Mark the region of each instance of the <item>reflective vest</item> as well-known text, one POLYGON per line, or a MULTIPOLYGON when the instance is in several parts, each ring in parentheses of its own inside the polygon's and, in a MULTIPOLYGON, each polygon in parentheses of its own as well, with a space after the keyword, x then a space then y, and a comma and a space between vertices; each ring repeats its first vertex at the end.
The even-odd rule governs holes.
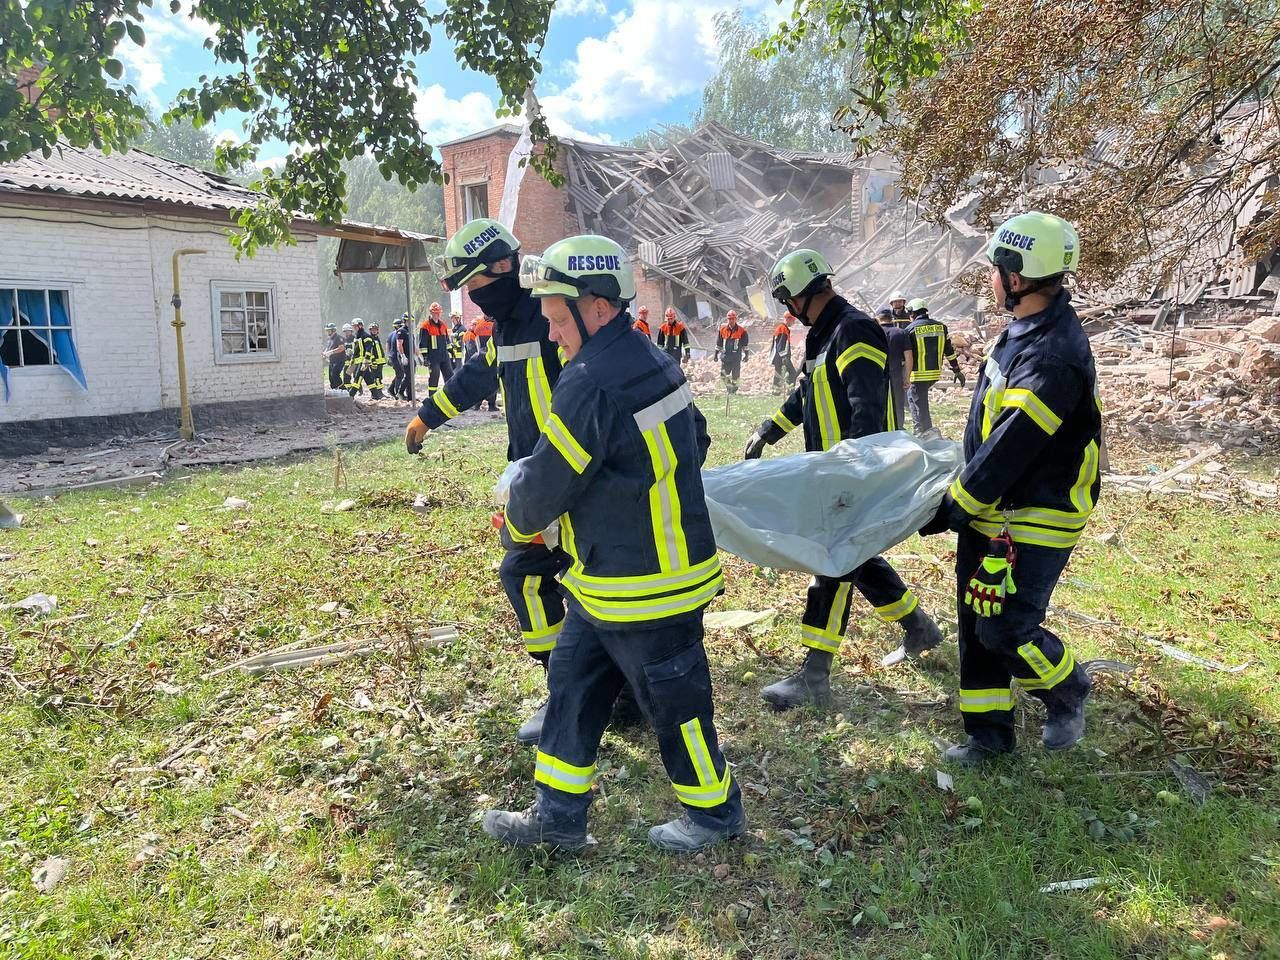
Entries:
POLYGON ((906 330, 913 356, 913 364, 910 376, 911 383, 935 382, 940 379, 943 359, 952 364, 957 360, 945 324, 934 320, 925 313, 916 318, 906 330))
POLYGON ((429 318, 421 324, 419 334, 419 349, 423 351, 428 359, 442 359, 448 354, 449 338, 449 330, 443 321, 436 321, 429 318))
POLYGON ((678 359, 682 349, 688 349, 689 338, 686 326, 681 321, 677 320, 673 322, 665 322, 660 326, 657 341, 659 348, 672 355, 678 359))
POLYGON ((721 350, 724 356, 741 353, 748 346, 749 338, 744 327, 740 326, 732 327, 726 324, 719 329, 717 349, 721 350))
POLYGON ((530 542, 553 521, 559 518, 561 544, 573 560, 561 579, 571 602, 591 621, 602 627, 666 619, 698 611, 723 590, 723 580, 705 500, 700 469, 711 440, 681 370, 631 334, 632 319, 624 312, 593 335, 566 367, 555 390, 551 414, 533 454, 516 465, 506 516, 507 530, 516 541, 530 542))
POLYGON ((366 330, 363 334, 357 334, 354 341, 354 359, 357 363, 364 362, 375 372, 380 372, 380 367, 387 362, 380 339, 366 330))
POLYGON ((806 451, 826 451, 843 439, 857 438, 896 428, 886 372, 887 342, 883 331, 875 321, 837 295, 828 303, 805 339, 805 365, 793 391, 771 420, 764 439, 773 444, 798 426, 803 425, 806 451))
POLYGON ((634 328, 643 334, 647 338, 651 338, 651 330, 647 321, 643 319, 637 318, 634 323, 634 328))
POLYGON ((785 323, 781 323, 775 328, 772 347, 771 359, 778 360, 785 356, 790 357, 791 330, 785 323))
POLYGON ((964 436, 965 466, 950 490, 959 521, 988 536, 997 536, 1007 523, 1014 542, 1068 550, 1077 543, 1100 492, 1101 407, 1091 346, 1070 303, 1070 294, 1063 290, 1043 313, 1013 321, 992 348, 979 375, 964 436))

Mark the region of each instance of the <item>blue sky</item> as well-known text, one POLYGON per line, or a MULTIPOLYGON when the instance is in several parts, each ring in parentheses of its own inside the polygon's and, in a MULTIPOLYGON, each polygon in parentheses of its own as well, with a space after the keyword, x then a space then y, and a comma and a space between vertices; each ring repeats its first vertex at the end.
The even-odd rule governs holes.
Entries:
MULTIPOLYGON (((715 71, 714 18, 718 12, 741 5, 780 19, 781 12, 768 0, 559 0, 551 21, 537 92, 555 133, 616 143, 657 124, 686 121, 700 106, 702 87, 715 71)), ((165 3, 158 2, 146 22, 148 42, 142 49, 124 44, 127 78, 152 105, 163 108, 179 90, 213 67, 212 55, 201 47, 210 27, 186 14, 171 15, 165 3)), ((433 143, 443 142, 495 124, 496 87, 488 77, 462 69, 454 59, 452 49, 442 34, 419 64, 418 118, 433 143)), ((237 118, 229 117, 216 127, 218 136, 237 137, 242 133, 237 118)), ((263 147, 262 160, 282 158, 288 145, 272 144, 263 147)))

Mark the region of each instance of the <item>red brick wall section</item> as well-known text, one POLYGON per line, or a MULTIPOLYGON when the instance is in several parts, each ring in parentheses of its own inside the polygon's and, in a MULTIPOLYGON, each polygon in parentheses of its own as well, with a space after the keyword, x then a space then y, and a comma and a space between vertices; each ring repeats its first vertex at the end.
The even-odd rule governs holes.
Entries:
MULTIPOLYGON (((517 134, 499 130, 484 138, 441 148, 442 165, 449 179, 444 192, 446 232, 451 235, 465 222, 464 186, 481 182, 487 183, 489 216, 496 217, 501 204, 509 155, 519 139, 517 134)), ((525 252, 540 253, 553 243, 577 232, 575 219, 569 214, 566 191, 551 186, 538 172, 529 169, 523 178, 514 231, 525 252)), ((468 323, 481 313, 463 293, 463 321, 468 323)), ((562 175, 568 172, 563 158, 556 163, 562 175)))
POLYGON ((40 91, 38 80, 43 70, 39 67, 25 67, 18 70, 17 81, 18 89, 26 98, 29 103, 34 103, 39 95, 40 91))
POLYGON ((668 297, 667 282, 661 277, 647 274, 639 262, 633 259, 632 263, 635 271, 637 292, 637 296, 631 308, 633 315, 642 304, 648 306, 650 313, 650 327, 656 338, 657 328, 662 325, 664 312, 667 306, 673 306, 668 297))

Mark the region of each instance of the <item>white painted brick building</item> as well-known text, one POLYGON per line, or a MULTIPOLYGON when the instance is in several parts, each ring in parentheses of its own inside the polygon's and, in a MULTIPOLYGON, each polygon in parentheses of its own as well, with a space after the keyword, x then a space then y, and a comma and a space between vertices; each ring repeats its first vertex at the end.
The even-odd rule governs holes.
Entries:
POLYGON ((197 424, 257 419, 291 419, 323 415, 318 234, 325 232, 372 244, 404 242, 399 231, 357 224, 329 230, 302 219, 293 223, 296 245, 267 249, 237 261, 226 237, 232 213, 256 201, 254 193, 227 179, 136 151, 112 155, 67 147, 47 160, 37 154, 0 167, 0 364, 0 439, 0 455, 47 443, 76 442, 107 434, 176 427, 180 402, 173 306, 172 254, 183 247, 206 251, 180 260, 184 347, 188 389, 197 424))

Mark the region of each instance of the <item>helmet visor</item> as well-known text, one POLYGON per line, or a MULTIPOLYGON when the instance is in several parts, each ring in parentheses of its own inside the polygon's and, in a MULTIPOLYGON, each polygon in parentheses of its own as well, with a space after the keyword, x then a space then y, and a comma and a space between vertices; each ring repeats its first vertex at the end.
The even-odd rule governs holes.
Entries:
POLYGON ((590 284, 582 278, 573 277, 556 268, 541 257, 530 255, 522 258, 519 277, 520 286, 526 289, 535 290, 539 287, 552 283, 565 284, 583 293, 588 292, 590 284))

